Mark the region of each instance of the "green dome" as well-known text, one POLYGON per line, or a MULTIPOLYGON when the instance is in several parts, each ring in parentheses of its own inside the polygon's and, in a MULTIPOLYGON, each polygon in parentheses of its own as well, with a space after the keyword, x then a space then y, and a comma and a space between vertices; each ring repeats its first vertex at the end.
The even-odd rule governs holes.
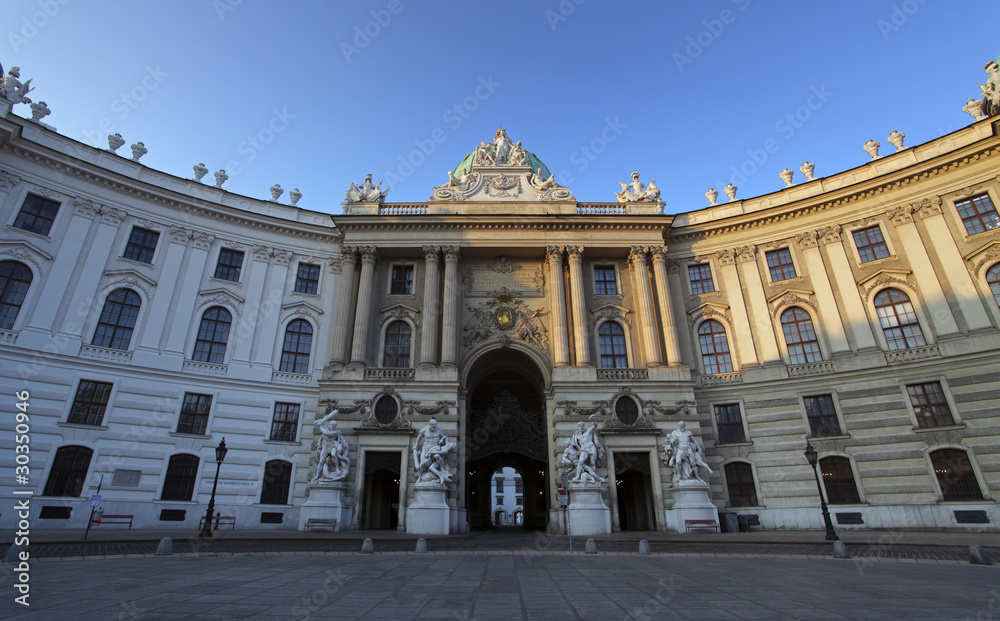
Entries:
MULTIPOLYGON (((539 172, 545 180, 551 176, 551 173, 545 164, 532 152, 525 150, 525 153, 531 166, 532 173, 539 172)), ((474 155, 473 153, 469 153, 458 165, 454 170, 453 174, 456 178, 460 178, 467 173, 471 171, 474 155)))

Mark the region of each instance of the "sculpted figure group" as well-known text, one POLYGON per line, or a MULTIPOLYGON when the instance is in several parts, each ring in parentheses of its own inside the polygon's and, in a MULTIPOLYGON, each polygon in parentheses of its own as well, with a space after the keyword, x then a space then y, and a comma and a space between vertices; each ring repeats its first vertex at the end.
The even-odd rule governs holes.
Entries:
POLYGON ((686 429, 685 421, 680 421, 677 428, 669 435, 664 447, 665 452, 663 458, 664 464, 673 469, 673 479, 675 483, 681 480, 696 480, 704 482, 698 473, 698 466, 705 468, 710 474, 713 472, 704 460, 704 452, 692 433, 686 429))
POLYGON ((418 483, 432 483, 436 482, 442 486, 454 480, 446 460, 448 452, 454 452, 457 448, 456 443, 450 442, 447 436, 440 428, 436 419, 430 419, 427 425, 418 432, 414 444, 413 452, 414 468, 417 473, 418 483))
POLYGON ((337 428, 337 422, 333 420, 339 411, 335 409, 322 419, 316 421, 315 426, 322 435, 319 441, 316 454, 317 460, 316 469, 312 482, 326 482, 339 481, 346 478, 350 469, 349 446, 344 436, 337 428))
POLYGON ((578 429, 568 441, 561 460, 562 465, 568 468, 568 475, 574 483, 604 483, 608 481, 597 473, 596 468, 603 464, 605 455, 605 450, 597 435, 596 415, 591 415, 590 419, 593 424, 589 428, 582 422, 578 423, 578 429))

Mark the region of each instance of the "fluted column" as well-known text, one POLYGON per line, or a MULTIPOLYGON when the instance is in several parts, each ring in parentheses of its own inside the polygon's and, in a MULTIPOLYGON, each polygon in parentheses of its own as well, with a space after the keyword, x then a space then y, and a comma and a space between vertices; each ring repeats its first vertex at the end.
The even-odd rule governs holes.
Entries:
POLYGON ((569 362, 568 341, 565 321, 566 315, 566 309, 565 294, 563 285, 562 246, 548 246, 546 259, 549 267, 549 278, 552 296, 553 352, 555 366, 567 366, 569 362))
POLYGON ((444 295, 441 347, 441 365, 455 366, 457 362, 458 301, 461 296, 458 283, 458 263, 460 259, 460 248, 456 246, 447 246, 442 249, 445 260, 445 272, 444 295))
POLYGON ((353 299, 354 277, 356 261, 355 249, 347 246, 342 247, 340 288, 338 297, 333 336, 330 364, 337 365, 344 365, 346 354, 345 350, 348 328, 350 324, 351 312, 351 303, 353 299))
POLYGON ((668 293, 668 277, 667 273, 665 247, 652 247, 651 251, 657 295, 661 313, 661 318, 667 361, 670 366, 682 366, 681 354, 673 309, 668 293))
POLYGON ((656 330, 651 291, 649 282, 645 248, 633 245, 628 258, 632 268, 637 310, 642 329, 642 338, 645 349, 647 367, 662 366, 658 335, 656 330))
POLYGON ((354 327, 354 332, 351 353, 351 363, 358 363, 367 364, 366 353, 366 341, 371 311, 372 295, 375 267, 378 258, 376 248, 371 246, 359 248, 361 254, 362 264, 354 327))
POLYGON ((589 345, 591 341, 588 337, 585 320, 585 310, 583 288, 582 253, 584 246, 568 246, 566 250, 570 271, 570 284, 572 311, 572 317, 576 362, 576 366, 591 366, 590 351, 589 345))
POLYGON ((439 260, 440 248, 436 246, 424 246, 423 250, 425 261, 425 272, 423 302, 424 319, 421 336, 420 359, 420 365, 427 366, 432 366, 436 363, 437 341, 437 331, 439 308, 439 260))

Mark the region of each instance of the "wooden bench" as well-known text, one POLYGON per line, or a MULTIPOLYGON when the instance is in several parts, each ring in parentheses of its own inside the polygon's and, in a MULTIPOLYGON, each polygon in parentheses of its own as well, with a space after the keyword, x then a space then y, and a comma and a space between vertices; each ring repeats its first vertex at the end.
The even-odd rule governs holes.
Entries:
POLYGON ((312 528, 317 527, 328 528, 332 531, 336 531, 337 525, 337 519, 319 518, 311 518, 306 521, 305 530, 308 531, 312 528))
MULTIPOLYGON (((225 516, 217 515, 211 518, 214 523, 214 530, 218 531, 220 524, 225 525, 230 525, 234 531, 235 529, 236 516, 225 516)), ((205 522, 205 517, 202 516, 199 523, 199 529, 203 529, 205 522)))
POLYGON ((92 520, 92 525, 97 526, 104 524, 127 524, 130 530, 133 524, 133 515, 122 515, 104 514, 92 520))
POLYGON ((684 520, 686 532, 690 533, 691 529, 708 528, 712 528, 715 532, 719 532, 719 525, 717 521, 713 519, 686 519, 684 520))
POLYGON ((759 527, 760 525, 759 514, 741 514, 743 515, 738 515, 739 527, 740 532, 752 532, 754 527, 759 527))

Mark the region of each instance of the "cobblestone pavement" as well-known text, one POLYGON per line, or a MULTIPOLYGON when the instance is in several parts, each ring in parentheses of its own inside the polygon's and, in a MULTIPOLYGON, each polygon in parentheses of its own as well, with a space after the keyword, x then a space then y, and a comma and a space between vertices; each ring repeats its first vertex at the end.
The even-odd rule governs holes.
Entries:
POLYGON ((15 593, 9 572, 2 573, 0 619, 159 621, 195 619, 200 621, 342 619, 409 621, 414 619, 515 620, 774 619, 924 619, 938 621, 994 618, 1000 608, 1000 568, 943 562, 911 562, 778 558, 688 558, 663 556, 558 554, 529 555, 452 553, 363 555, 355 552, 149 557, 142 558, 40 561, 30 571, 30 612, 13 602, 15 593))

